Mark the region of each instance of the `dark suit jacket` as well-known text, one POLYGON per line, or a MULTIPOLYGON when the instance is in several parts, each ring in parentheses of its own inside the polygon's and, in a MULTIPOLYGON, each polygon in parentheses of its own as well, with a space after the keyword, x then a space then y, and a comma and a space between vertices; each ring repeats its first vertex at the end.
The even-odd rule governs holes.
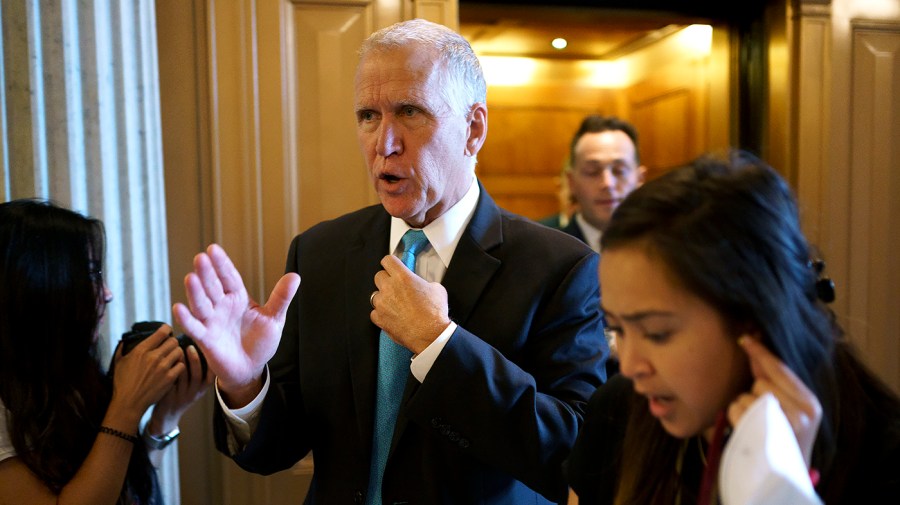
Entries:
POLYGON ((585 237, 573 214, 566 227, 561 230, 583 242, 586 242, 585 237))
MULTIPOLYGON (((565 501, 567 490, 561 469, 579 429, 586 400, 604 378, 603 363, 609 351, 602 336, 598 309, 597 254, 561 233, 500 210, 483 189, 472 220, 465 230, 442 282, 448 293, 450 316, 459 326, 421 384, 409 373, 383 481, 383 503, 526 504, 565 501)), ((362 503, 368 483, 373 427, 379 330, 370 320, 369 294, 375 289, 373 278, 388 247, 390 217, 379 204, 318 225, 293 240, 286 268, 300 273, 303 284, 292 302, 278 352, 270 363, 271 388, 264 402, 257 431, 235 461, 249 471, 266 474, 287 469, 312 449, 314 456, 314 478, 306 503, 329 504, 362 503)), ((217 411, 215 423, 218 447, 227 453, 222 413, 217 411)))
POLYGON ((560 230, 564 228, 561 224, 562 219, 563 215, 558 213, 556 214, 539 219, 537 222, 545 226, 560 230))
MULTIPOLYGON (((587 243, 583 233, 574 216, 574 214, 568 223, 568 224, 562 231, 576 238, 581 241, 587 243)), ((611 377, 619 372, 619 366, 617 357, 612 357, 606 360, 605 367, 606 376, 607 378, 611 377)), ((606 327, 606 321, 604 317, 603 322, 603 326, 606 327)))

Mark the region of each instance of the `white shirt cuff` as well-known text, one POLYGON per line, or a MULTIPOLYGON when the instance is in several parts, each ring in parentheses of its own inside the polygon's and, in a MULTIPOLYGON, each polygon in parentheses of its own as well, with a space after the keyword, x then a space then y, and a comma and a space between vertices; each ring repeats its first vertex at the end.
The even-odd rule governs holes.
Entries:
POLYGON ((232 454, 239 453, 250 439, 258 424, 258 420, 262 405, 269 388, 270 380, 268 369, 268 365, 266 365, 264 384, 259 394, 246 406, 236 409, 229 408, 223 400, 216 379, 215 388, 218 401, 225 415, 228 434, 227 440, 229 449, 232 454))
POLYGON ((422 383, 439 355, 458 326, 455 322, 451 322, 445 330, 424 350, 412 359, 410 368, 412 373, 417 380, 422 383))

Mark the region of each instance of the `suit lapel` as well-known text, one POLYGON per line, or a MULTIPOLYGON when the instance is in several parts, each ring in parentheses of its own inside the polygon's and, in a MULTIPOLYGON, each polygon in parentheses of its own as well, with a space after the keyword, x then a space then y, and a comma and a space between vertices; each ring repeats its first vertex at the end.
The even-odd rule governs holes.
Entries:
POLYGON ((474 215, 462 236, 458 244, 442 283, 447 290, 451 319, 460 324, 464 324, 474 309, 483 291, 502 262, 488 252, 503 242, 502 229, 499 209, 482 186, 481 191, 474 215))
POLYGON ((369 317, 370 310, 369 296, 375 290, 374 275, 381 269, 380 261, 387 253, 389 238, 390 217, 380 206, 377 213, 370 219, 363 222, 360 228, 361 232, 346 250, 344 272, 346 317, 345 321, 350 373, 357 416, 356 422, 362 447, 366 458, 370 458, 371 442, 373 435, 375 400, 375 387, 377 380, 378 342, 380 331, 371 321, 369 317))

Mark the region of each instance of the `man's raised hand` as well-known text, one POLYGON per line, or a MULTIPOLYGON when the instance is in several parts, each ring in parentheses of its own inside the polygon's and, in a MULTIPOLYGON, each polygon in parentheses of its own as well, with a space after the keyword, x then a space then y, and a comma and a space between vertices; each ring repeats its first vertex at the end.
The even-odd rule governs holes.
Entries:
POLYGON ((226 402, 235 407, 243 406, 255 397, 262 387, 261 377, 266 364, 276 351, 284 324, 287 309, 300 284, 300 277, 295 273, 287 273, 278 281, 265 305, 260 305, 250 298, 239 273, 225 251, 215 243, 194 258, 194 270, 184 278, 188 306, 177 302, 172 308, 176 320, 201 348, 213 373, 217 376, 219 390, 224 394, 226 402))

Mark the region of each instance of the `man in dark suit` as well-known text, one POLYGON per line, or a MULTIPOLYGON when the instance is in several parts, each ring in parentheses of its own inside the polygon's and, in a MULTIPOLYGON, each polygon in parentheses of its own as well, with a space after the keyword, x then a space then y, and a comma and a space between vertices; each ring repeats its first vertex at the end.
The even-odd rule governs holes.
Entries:
MULTIPOLYGON (((643 183, 647 168, 640 163, 638 148, 638 135, 634 126, 630 123, 613 116, 589 115, 583 119, 571 142, 567 176, 569 190, 576 203, 578 210, 562 230, 586 243, 596 252, 600 253, 600 238, 615 209, 629 194, 643 183)), ((611 349, 611 355, 606 364, 607 377, 619 371, 614 338, 609 337, 608 343, 611 349)))
POLYGON ((570 161, 567 173, 570 191, 577 203, 579 209, 563 230, 586 243, 599 254, 599 240, 615 209, 628 194, 642 184, 647 170, 640 162, 638 150, 638 137, 636 129, 630 123, 612 116, 589 115, 585 117, 572 139, 570 150, 570 161))
POLYGON ((216 375, 220 403, 215 419, 217 445, 247 470, 265 474, 288 468, 312 449, 316 469, 306 503, 408 503, 509 504, 563 502, 568 492, 560 469, 578 433, 585 401, 604 378, 603 363, 607 354, 598 310, 597 255, 574 239, 499 209, 474 176, 475 159, 487 132, 486 87, 478 61, 467 42, 446 27, 415 19, 373 34, 363 45, 354 88, 358 138, 381 203, 317 225, 293 239, 286 270, 264 307, 253 303, 225 252, 215 244, 195 258, 195 270, 185 280, 189 306, 175 305, 175 318, 198 341, 216 375))

